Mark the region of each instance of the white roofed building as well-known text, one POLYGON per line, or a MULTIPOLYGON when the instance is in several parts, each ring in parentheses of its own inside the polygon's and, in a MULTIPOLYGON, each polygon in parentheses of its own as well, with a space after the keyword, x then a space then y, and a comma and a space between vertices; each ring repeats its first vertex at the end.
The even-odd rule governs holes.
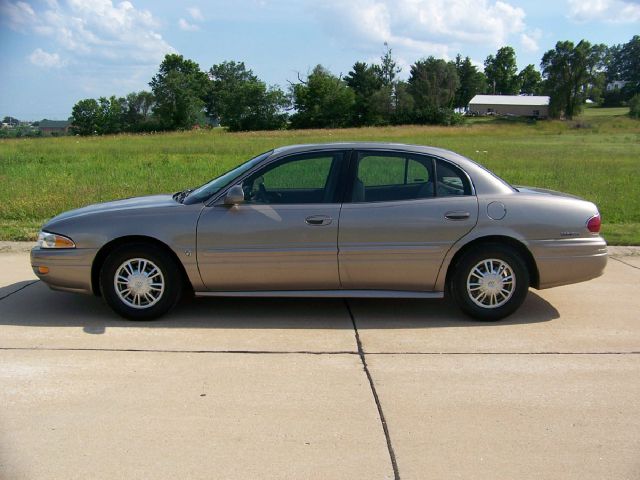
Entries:
POLYGON ((468 111, 478 115, 509 115, 542 118, 549 117, 549 96, 529 96, 507 95, 475 95, 469 103, 468 111))

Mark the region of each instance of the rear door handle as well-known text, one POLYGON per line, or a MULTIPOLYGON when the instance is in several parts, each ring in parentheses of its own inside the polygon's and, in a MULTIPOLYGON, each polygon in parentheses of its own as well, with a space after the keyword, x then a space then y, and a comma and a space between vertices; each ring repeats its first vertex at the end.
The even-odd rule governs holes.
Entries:
POLYGON ((328 225, 332 223, 332 218, 327 216, 321 215, 314 215, 312 216, 306 217, 305 221, 308 225, 315 226, 319 226, 328 225))
POLYGON ((445 213, 445 218, 451 220, 464 220, 469 218, 470 216, 470 212, 453 211, 445 213))

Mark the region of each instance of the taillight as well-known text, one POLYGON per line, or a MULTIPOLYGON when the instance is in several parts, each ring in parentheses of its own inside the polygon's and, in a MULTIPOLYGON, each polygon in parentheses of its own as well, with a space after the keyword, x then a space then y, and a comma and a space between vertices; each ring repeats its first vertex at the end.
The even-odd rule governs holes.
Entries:
POLYGON ((599 214, 597 214, 588 220, 586 225, 589 231, 593 233, 599 233, 601 228, 601 218, 599 214))

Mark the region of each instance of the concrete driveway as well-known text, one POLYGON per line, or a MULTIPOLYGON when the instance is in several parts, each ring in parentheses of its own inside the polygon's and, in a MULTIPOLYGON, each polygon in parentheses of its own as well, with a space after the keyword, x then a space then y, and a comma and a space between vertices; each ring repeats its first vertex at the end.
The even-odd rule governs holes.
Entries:
POLYGON ((161 321, 133 324, 116 318, 99 299, 51 291, 31 275, 27 252, 0 254, 0 479, 141 478, 449 479, 640 479, 640 256, 611 259, 604 276, 590 282, 539 292, 532 290, 520 312, 494 325, 470 322, 443 301, 235 299, 200 299, 186 302, 161 321))

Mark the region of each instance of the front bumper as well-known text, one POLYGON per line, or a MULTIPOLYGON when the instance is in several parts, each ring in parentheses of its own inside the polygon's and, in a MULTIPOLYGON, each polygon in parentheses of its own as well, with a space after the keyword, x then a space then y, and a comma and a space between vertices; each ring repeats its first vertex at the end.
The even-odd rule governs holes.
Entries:
POLYGON ((599 236, 591 238, 561 239, 555 240, 532 241, 529 246, 537 265, 539 276, 539 288, 541 289, 581 282, 601 276, 607 263, 607 246, 605 240, 599 236))
POLYGON ((59 290, 91 294, 93 293, 92 287, 91 268, 98 249, 83 249, 79 248, 69 249, 44 249, 35 246, 31 251, 31 264, 36 276, 54 290, 59 290), (50 271, 45 274, 40 273, 38 267, 47 267, 50 271))

